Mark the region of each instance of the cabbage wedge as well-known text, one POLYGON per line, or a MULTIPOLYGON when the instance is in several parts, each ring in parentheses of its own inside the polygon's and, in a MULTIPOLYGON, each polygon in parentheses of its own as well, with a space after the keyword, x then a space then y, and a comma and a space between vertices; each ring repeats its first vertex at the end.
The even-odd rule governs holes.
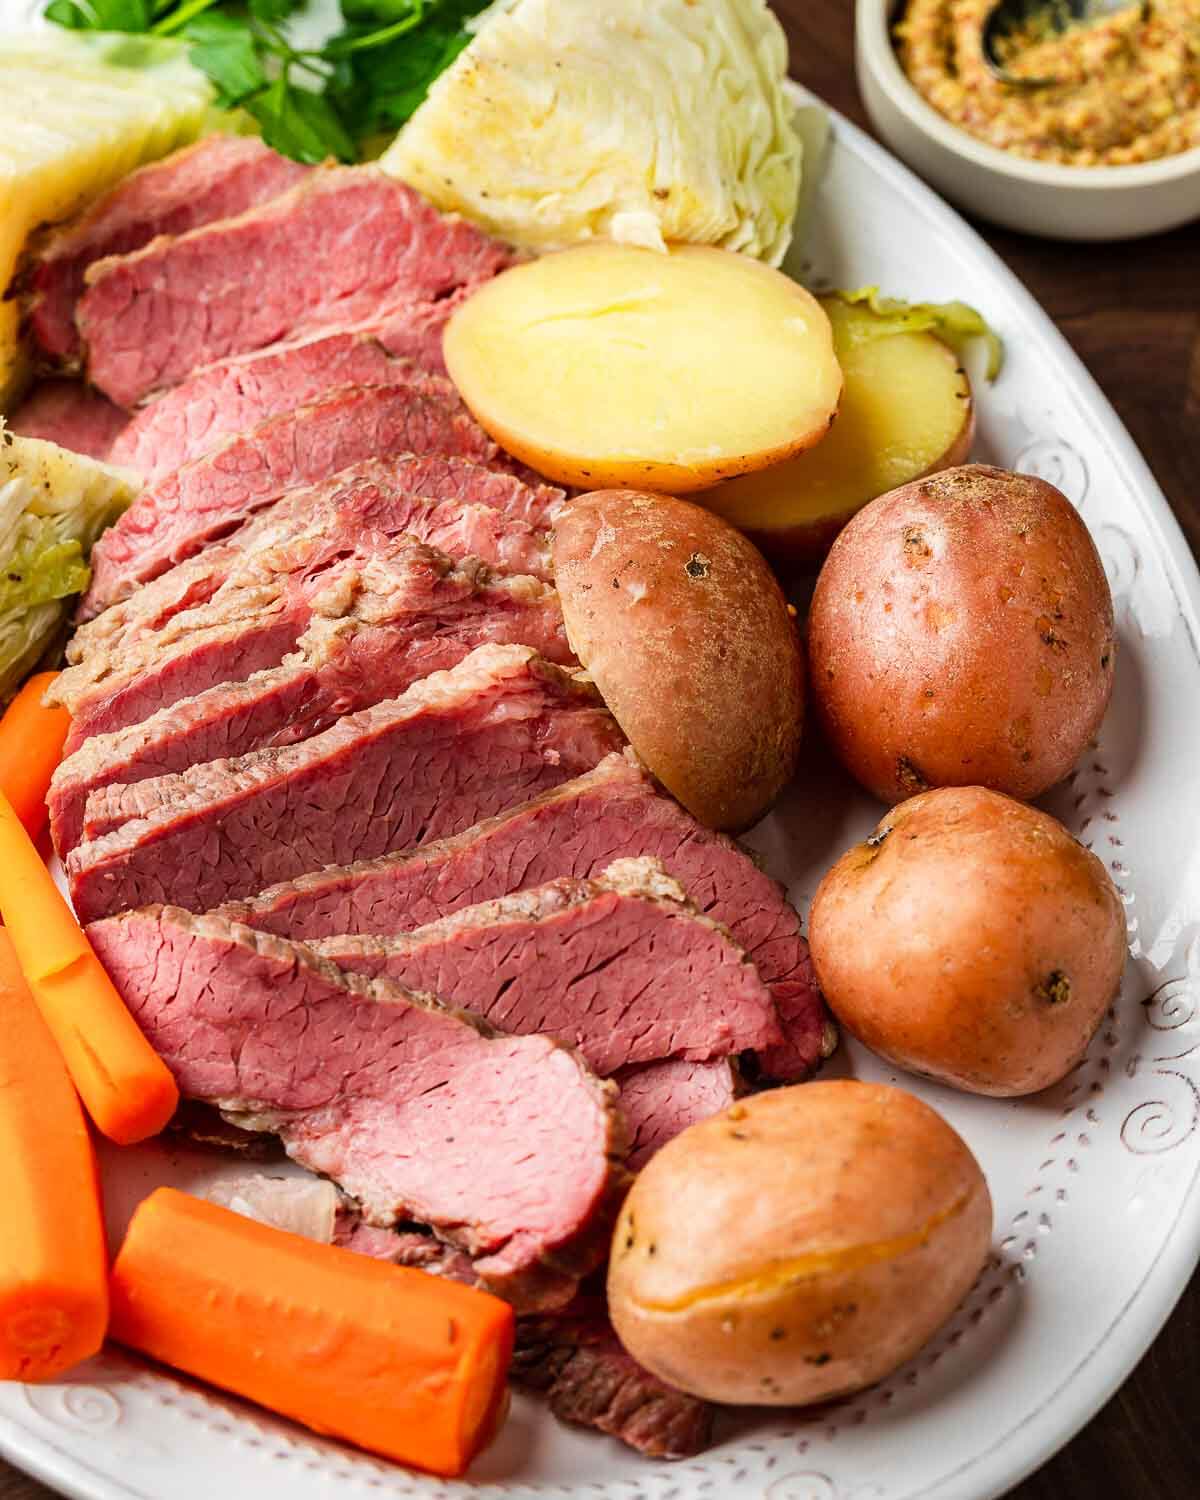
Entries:
POLYGON ((88 558, 94 540, 130 503, 140 487, 140 479, 129 471, 111 467, 37 439, 16 437, 6 430, 0 418, 0 703, 6 700, 54 643, 68 616, 71 599, 86 587, 90 574, 88 558))

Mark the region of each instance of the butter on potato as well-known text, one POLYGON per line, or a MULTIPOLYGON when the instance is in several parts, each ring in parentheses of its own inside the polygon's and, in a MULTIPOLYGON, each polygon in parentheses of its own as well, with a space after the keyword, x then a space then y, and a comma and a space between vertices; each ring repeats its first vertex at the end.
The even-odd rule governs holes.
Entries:
POLYGON ((992 1227, 992 1206, 983 1173, 965 1143, 935 1111, 899 1088, 832 1080, 778 1090, 745 1100, 683 1132, 659 1151, 635 1181, 616 1225, 608 1283, 610 1313, 617 1333, 631 1354, 660 1378, 700 1397, 733 1404, 804 1405, 851 1393, 884 1378, 918 1350, 954 1310, 984 1266, 992 1227))
POLYGON ((821 989, 839 1021, 870 1048, 899 1066, 973 1092, 997 1096, 1022 1095, 1046 1088, 1064 1077, 1079 1060, 1117 993, 1126 957, 1127 935, 1123 904, 1103 864, 1050 815, 994 792, 975 787, 938 789, 903 802, 886 815, 871 837, 847 851, 823 878, 809 914, 811 955, 821 989))
POLYGON ((814 298, 787 276, 747 257, 711 247, 681 246, 667 253, 617 244, 592 244, 517 265, 478 289, 451 318, 444 337, 445 363, 464 400, 484 428, 509 451, 559 483, 590 489, 626 487, 681 494, 781 461, 824 438, 836 412, 843 384, 828 317, 814 298))

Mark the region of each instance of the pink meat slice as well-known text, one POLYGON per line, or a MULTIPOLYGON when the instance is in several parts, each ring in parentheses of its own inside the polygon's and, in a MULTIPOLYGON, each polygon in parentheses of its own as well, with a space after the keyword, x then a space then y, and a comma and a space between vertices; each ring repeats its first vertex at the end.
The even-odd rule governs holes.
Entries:
MULTIPOLYGON (((102 786, 130 783, 183 770, 197 764, 297 742, 326 729, 340 717, 399 694, 425 675, 451 667, 486 642, 532 646, 551 662, 573 663, 555 590, 531 578, 496 575, 475 561, 460 565, 425 545, 402 538, 393 555, 332 570, 312 603, 309 623, 290 656, 239 681, 244 658, 236 626, 218 642, 196 643, 184 639, 174 661, 158 663, 130 681, 131 691, 159 676, 176 683, 189 666, 197 667, 189 694, 122 730, 93 736, 59 764, 47 798, 55 846, 61 857, 80 841, 87 797, 102 786), (213 657, 229 657, 214 673, 213 657)), ((240 638, 257 640, 264 628, 262 615, 253 611, 240 624, 240 638)))
POLYGON ((442 996, 512 1034, 549 1034, 578 1048, 596 1072, 606 1075, 628 1065, 677 1057, 704 1062, 781 1040, 773 1003, 755 968, 724 928, 699 914, 657 860, 621 859, 593 878, 564 879, 467 908, 413 932, 389 936, 343 935, 312 941, 313 951, 343 968, 442 996))
POLYGON ((767 876, 737 842, 704 827, 658 786, 629 749, 581 775, 448 839, 339 868, 314 869, 227 909, 237 920, 302 941, 345 933, 388 934, 411 930, 468 906, 559 878, 592 876, 623 855, 654 856, 680 882, 697 909, 726 926, 754 961, 773 998, 784 1030, 785 1043, 768 1048, 760 1060, 770 1077, 789 1082, 807 1076, 833 1047, 835 1037, 817 987, 799 918, 780 883, 767 876))
POLYGON ((309 404, 333 388, 406 383, 456 402, 454 388, 446 378, 430 374, 421 379, 410 361, 393 356, 379 339, 368 333, 336 333, 237 357, 200 371, 135 414, 112 449, 112 462, 136 469, 151 485, 214 448, 225 438, 254 429, 270 418, 309 404))
POLYGON ((114 831, 82 843, 68 855, 67 870, 76 912, 85 921, 168 897, 175 904, 202 911, 312 869, 444 838, 592 767, 624 741, 590 682, 547 663, 528 647, 484 645, 451 670, 424 678, 401 696, 341 719, 325 732, 302 742, 129 785, 103 788, 88 799, 85 820, 114 831))
POLYGON ((111 460, 111 450, 129 420, 129 414, 79 382, 65 379, 47 379, 38 381, 7 421, 8 430, 18 435, 46 440, 100 461, 111 460))
POLYGON ((459 404, 421 388, 426 376, 414 383, 342 388, 310 404, 271 418, 250 432, 236 436, 142 492, 116 524, 103 534, 92 551, 92 582, 80 605, 79 618, 85 621, 229 531, 289 489, 314 484, 362 460, 410 453, 459 456, 480 464, 503 464, 498 448, 459 404))
POLYGON ((279 575, 313 572, 359 549, 364 534, 411 534, 455 558, 472 556, 508 572, 549 579, 551 570, 548 531, 565 497, 553 486, 527 484, 518 478, 455 457, 403 455, 392 459, 373 459, 348 467, 319 484, 293 490, 251 518, 228 539, 158 577, 77 630, 67 646, 68 661, 79 665, 99 653, 104 671, 112 654, 161 629, 178 614, 208 602, 222 587, 261 583, 279 575))
POLYGON ((276 1133, 293 1159, 330 1177, 354 1197, 375 1226, 415 1218, 473 1257, 475 1274, 486 1287, 526 1307, 562 1305, 574 1293, 576 1281, 602 1261, 622 1181, 623 1127, 614 1110, 615 1091, 592 1076, 577 1057, 547 1038, 500 1036, 472 1017, 389 983, 345 975, 294 944, 213 918, 157 906, 91 925, 89 937, 135 1019, 187 1097, 217 1104, 237 1123, 276 1133))
POLYGON ((745 1090, 735 1062, 728 1058, 700 1062, 678 1057, 620 1069, 613 1076, 620 1089, 620 1104, 630 1133, 629 1168, 639 1171, 666 1142, 692 1125, 729 1107, 745 1090))
POLYGON ((135 251, 160 235, 178 235, 200 225, 234 216, 291 188, 310 170, 270 149, 256 138, 214 135, 130 174, 80 217, 52 231, 37 248, 22 281, 30 294, 29 327, 41 351, 58 363, 77 364, 80 350, 75 314, 88 266, 101 258, 135 251))
POLYGON ((287 339, 352 326, 407 304, 429 304, 491 277, 511 261, 511 251, 461 219, 443 216, 415 192, 373 166, 317 168, 288 192, 242 214, 92 265, 77 315, 91 382, 121 405, 133 406, 153 392, 173 386, 202 366, 287 339))

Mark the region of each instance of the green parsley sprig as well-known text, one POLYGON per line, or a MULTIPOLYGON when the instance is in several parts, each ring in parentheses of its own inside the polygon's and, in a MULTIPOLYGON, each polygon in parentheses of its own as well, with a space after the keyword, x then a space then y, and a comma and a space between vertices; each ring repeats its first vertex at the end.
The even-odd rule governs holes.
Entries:
POLYGON ((51 0, 45 9, 46 18, 68 29, 145 33, 187 41, 191 62, 213 82, 218 107, 245 110, 259 123, 265 143, 293 159, 314 164, 331 156, 343 162, 358 161, 369 138, 398 129, 418 107, 432 83, 471 40, 464 23, 485 8, 489 0, 341 0, 342 27, 318 48, 297 47, 289 37, 289 23, 303 13, 308 0, 51 0))

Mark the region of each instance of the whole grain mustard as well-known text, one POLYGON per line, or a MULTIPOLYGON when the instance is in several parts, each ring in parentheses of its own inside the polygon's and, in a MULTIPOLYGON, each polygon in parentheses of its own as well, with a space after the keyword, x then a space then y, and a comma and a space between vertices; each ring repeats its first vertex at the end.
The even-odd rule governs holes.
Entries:
POLYGON ((995 0, 910 0, 894 33, 901 66, 922 96, 946 118, 982 141, 1028 158, 1077 166, 1130 164, 1155 160, 1200 146, 1200 0, 1156 0, 1059 32, 1033 21, 1003 42, 1005 70, 1014 78, 1055 80, 1040 87, 1015 85, 997 78, 988 68, 982 50, 982 27, 995 0))

